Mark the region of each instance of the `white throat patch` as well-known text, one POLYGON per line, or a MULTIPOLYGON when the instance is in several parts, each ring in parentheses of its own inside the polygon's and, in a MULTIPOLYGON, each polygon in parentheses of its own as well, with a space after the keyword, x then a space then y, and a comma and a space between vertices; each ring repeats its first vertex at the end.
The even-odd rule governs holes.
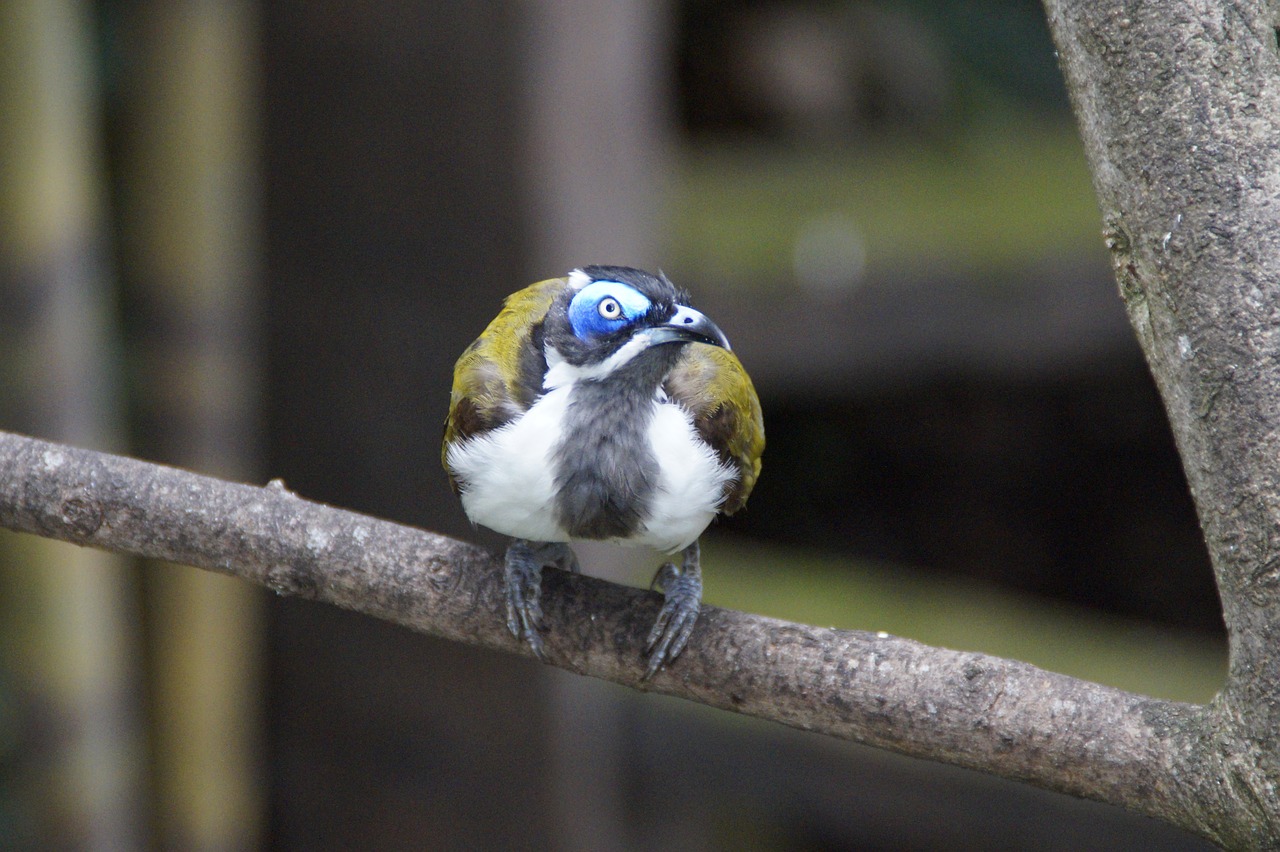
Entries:
POLYGON ((549 342, 543 348, 548 367, 543 384, 544 391, 568 386, 578 381, 600 379, 608 376, 616 370, 626 364, 652 345, 652 335, 647 329, 637 333, 611 356, 600 363, 582 366, 575 366, 566 362, 549 342))

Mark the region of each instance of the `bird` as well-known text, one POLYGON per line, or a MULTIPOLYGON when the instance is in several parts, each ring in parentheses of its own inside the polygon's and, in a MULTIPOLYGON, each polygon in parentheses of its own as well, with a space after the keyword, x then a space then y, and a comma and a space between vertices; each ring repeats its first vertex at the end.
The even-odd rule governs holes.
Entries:
POLYGON ((570 544, 576 541, 601 541, 623 546, 644 546, 680 558, 660 566, 650 587, 664 593, 664 603, 645 641, 646 680, 684 651, 700 612, 702 591, 699 537, 718 514, 731 515, 744 506, 759 476, 765 440, 762 411, 754 385, 718 325, 689 305, 689 296, 665 276, 625 266, 588 265, 508 295, 499 314, 456 360, 441 460, 469 521, 512 538, 503 559, 507 629, 545 663, 541 569, 552 566, 577 573, 581 569, 570 544))

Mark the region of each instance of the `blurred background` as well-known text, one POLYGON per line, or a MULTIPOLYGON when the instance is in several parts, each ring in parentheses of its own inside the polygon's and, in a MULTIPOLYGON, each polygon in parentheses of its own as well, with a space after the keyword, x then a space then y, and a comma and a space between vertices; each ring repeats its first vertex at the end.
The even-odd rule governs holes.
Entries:
MULTIPOLYGON (((1226 649, 1210 569, 1163 412, 1115 292, 1099 234, 1101 223, 1038 1, 1019 0, 532 0, 480 3, 409 0, 6 0, 0 4, 0 427, 262 484, 278 476, 303 496, 498 546, 500 539, 468 526, 437 461, 453 360, 515 288, 593 262, 663 268, 727 331, 763 398, 769 445, 751 506, 704 538, 707 602, 818 624, 880 630, 950 647, 991 652, 1157 696, 1204 702, 1222 679, 1226 649)), ((9 849, 678 849, 849 850, 1206 848, 1187 835, 1114 809, 575 677, 531 662, 445 643, 323 605, 276 598, 232 579, 0 534, 0 846, 9 849)), ((587 572, 642 586, 656 557, 583 548, 587 572)))

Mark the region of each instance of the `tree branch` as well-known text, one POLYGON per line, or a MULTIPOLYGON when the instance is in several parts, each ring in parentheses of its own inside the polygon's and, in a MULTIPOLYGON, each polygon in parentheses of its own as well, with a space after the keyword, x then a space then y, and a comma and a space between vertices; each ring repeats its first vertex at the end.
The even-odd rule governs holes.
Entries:
MULTIPOLYGON (((1067 793, 1098 799, 1187 826, 1174 776, 1173 732, 1203 723, 1206 708, 1140 696, 982 654, 927 647, 910 640, 865 632, 818 628, 706 606, 687 649, 674 665, 646 682, 639 649, 662 601, 658 595, 550 570, 543 587, 548 659, 568 670, 895 751, 982 770, 1067 793)), ((505 628, 501 560, 478 547, 412 528, 307 501, 278 486, 251 487, 166 467, 0 432, 0 526, 88 546, 182 563, 244 578, 283 593, 327 602, 451 640, 527 656, 531 652, 505 628)))

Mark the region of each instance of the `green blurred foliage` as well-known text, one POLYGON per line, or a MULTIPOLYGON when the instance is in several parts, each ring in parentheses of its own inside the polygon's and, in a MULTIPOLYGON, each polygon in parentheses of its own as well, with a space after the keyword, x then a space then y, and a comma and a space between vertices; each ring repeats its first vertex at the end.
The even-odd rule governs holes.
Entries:
POLYGON ((711 539, 704 544, 705 596, 707 603, 815 625, 885 632, 937 646, 976 651, 1029 662, 1040 667, 1148 695, 1191 702, 1209 701, 1226 679, 1226 646, 1220 639, 1160 628, 1138 621, 1103 615, 1096 611, 1005 592, 983 585, 907 568, 870 564, 809 553, 797 548, 775 548, 711 539))
POLYGON ((1101 251, 1100 218, 1081 144, 1073 127, 1065 122, 1023 123, 974 127, 944 147, 908 139, 877 138, 850 150, 803 150, 721 145, 703 147, 686 157, 670 203, 673 267, 700 280, 758 287, 780 286, 793 281, 796 237, 814 219, 836 216, 846 220, 863 247, 866 279, 878 280, 919 279, 944 268, 950 276, 970 276, 975 280, 1008 278, 995 273, 1023 270, 1036 262, 1101 251))

